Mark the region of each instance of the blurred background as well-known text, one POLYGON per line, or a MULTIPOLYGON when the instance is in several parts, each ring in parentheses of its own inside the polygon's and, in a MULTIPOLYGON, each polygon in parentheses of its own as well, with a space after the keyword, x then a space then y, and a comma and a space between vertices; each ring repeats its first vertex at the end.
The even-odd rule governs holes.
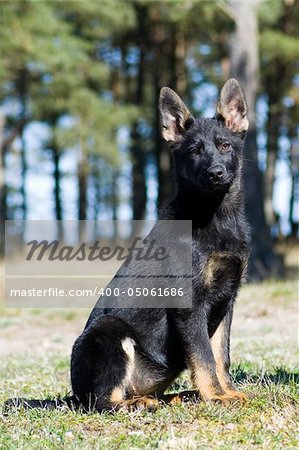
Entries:
MULTIPOLYGON (((231 75, 239 79, 248 101, 250 126, 246 144, 244 178, 247 214, 252 228, 251 282, 242 288, 235 310, 232 331, 232 377, 252 400, 241 409, 224 410, 203 405, 165 408, 156 415, 137 412, 117 415, 77 415, 63 411, 49 414, 24 411, 0 419, 0 449, 83 448, 161 448, 298 448, 298 360, 299 174, 299 0, 137 0, 133 1, 115 0, 0 0, 0 253, 4 254, 4 219, 68 220, 86 219, 91 222, 95 219, 157 219, 157 208, 173 191, 170 155, 159 135, 157 101, 160 88, 169 85, 184 98, 194 115, 213 116, 221 86, 231 75)), ((72 304, 73 308, 56 308, 50 297, 36 297, 39 308, 12 307, 4 296, 4 259, 0 257, 0 403, 11 397, 62 398, 70 392, 69 370, 71 346, 84 327, 90 312, 87 296, 84 308, 78 308, 79 295, 72 304)), ((173 391, 192 388, 187 373, 172 386, 173 391)), ((58 226, 57 231, 64 242, 70 235, 69 227, 58 226)), ((34 222, 44 235, 48 223, 34 222)), ((29 304, 32 297, 19 297, 29 304)), ((26 237, 20 226, 20 238, 26 237)))
POLYGON ((179 0, 157 1, 144 0, 42 1, 5 1, 1 0, 0 55, 0 141, 1 151, 0 186, 1 250, 4 250, 4 219, 98 220, 103 219, 156 219, 158 205, 173 193, 172 165, 170 155, 159 134, 157 103, 160 87, 167 85, 179 92, 195 115, 213 116, 220 88, 230 75, 236 77, 242 86, 248 102, 250 126, 245 153, 245 186, 247 214, 252 227, 253 242, 250 277, 257 280, 285 274, 283 253, 286 243, 298 244, 299 229, 299 2, 295 0, 179 0))

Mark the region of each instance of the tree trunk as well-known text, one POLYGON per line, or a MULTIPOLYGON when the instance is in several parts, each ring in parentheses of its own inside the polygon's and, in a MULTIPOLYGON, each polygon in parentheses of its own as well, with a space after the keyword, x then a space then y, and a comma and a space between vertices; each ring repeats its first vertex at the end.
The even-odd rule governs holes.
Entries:
POLYGON ((169 45, 169 39, 167 40, 165 25, 162 21, 160 7, 157 3, 153 3, 150 9, 150 46, 152 53, 152 60, 151 71, 153 91, 153 101, 152 108, 156 111, 155 118, 153 122, 153 142, 157 168, 158 194, 157 202, 158 206, 171 196, 172 191, 171 160, 169 151, 161 137, 160 130, 160 124, 157 104, 161 87, 164 85, 169 85, 172 71, 169 72, 169 62, 168 58, 169 52, 167 45, 169 45))
MULTIPOLYGON (((160 207, 162 203, 173 195, 174 189, 174 179, 172 159, 168 148, 163 140, 161 136, 160 129, 160 121, 158 111, 157 111, 153 125, 154 145, 156 157, 157 170, 158 186, 158 196, 157 203, 160 207)), ((161 87, 161 83, 158 74, 154 74, 153 80, 154 88, 154 95, 155 103, 157 104, 161 87)), ((154 106, 157 108, 157 105, 154 106)))
POLYGON ((278 106, 273 103, 270 97, 269 99, 269 109, 267 125, 267 134, 268 138, 267 147, 267 163, 266 172, 264 176, 265 206, 265 211, 267 222, 270 227, 274 225, 276 221, 275 214, 273 207, 273 194, 275 178, 275 169, 278 153, 279 125, 281 121, 281 114, 276 110, 278 106))
POLYGON ((93 182, 93 194, 94 192, 93 199, 93 220, 98 222, 99 218, 99 208, 101 200, 101 196, 100 175, 100 157, 97 155, 92 155, 91 160, 91 174, 93 182))
MULTIPOLYGON (((158 7, 152 14, 152 22, 151 39, 154 63, 152 68, 154 100, 155 104, 153 106, 157 111, 157 103, 161 86, 169 86, 175 90, 182 96, 186 95, 187 81, 186 68, 185 64, 186 58, 186 46, 185 37, 183 31, 179 29, 178 25, 173 25, 171 30, 172 38, 169 43, 170 47, 166 47, 166 30, 162 20, 160 20, 158 7)), ((158 176, 158 205, 160 205, 166 200, 173 196, 175 188, 173 169, 173 162, 168 148, 161 137, 160 130, 159 116, 157 112, 153 130, 158 176)))
POLYGON ((60 221, 63 220, 62 211, 62 206, 60 194, 61 190, 61 185, 60 187, 61 180, 61 176, 59 166, 60 159, 60 155, 59 151, 57 147, 53 145, 52 148, 53 159, 54 167, 54 174, 53 172, 54 180, 54 188, 55 210, 55 216, 56 220, 60 221))
POLYGON ((60 158, 61 154, 59 151, 55 138, 55 121, 52 125, 52 140, 51 144, 50 149, 52 153, 53 163, 53 169, 54 191, 53 193, 54 197, 54 207, 55 219, 58 221, 57 226, 58 235, 58 239, 62 241, 63 239, 63 227, 62 222, 63 218, 61 196, 61 175, 59 167, 60 158))
POLYGON ((26 151, 26 143, 24 134, 24 130, 26 125, 27 111, 28 82, 28 73, 25 68, 20 70, 19 75, 17 82, 17 88, 21 106, 20 120, 23 124, 20 130, 21 146, 20 150, 21 168, 21 185, 20 189, 22 200, 22 219, 26 221, 27 213, 27 206, 26 183, 27 168, 26 151))
MULTIPOLYGON (((131 146, 130 150, 132 158, 132 200, 133 220, 142 220, 144 217, 146 206, 147 197, 146 188, 146 182, 145 175, 146 163, 144 139, 139 129, 139 121, 137 120, 132 124, 131 133, 131 146)), ((147 39, 147 29, 146 25, 147 21, 147 7, 136 4, 135 6, 137 19, 138 19, 138 37, 140 53, 138 65, 138 71, 136 84, 136 88, 133 101, 135 105, 140 106, 144 103, 144 91, 146 64, 145 59, 145 54, 147 39)))
POLYGON ((131 152, 133 168, 132 175, 132 200, 133 220, 142 220, 144 217, 147 197, 146 190, 145 172, 146 160, 143 147, 143 140, 138 131, 138 124, 134 123, 132 126, 131 135, 131 152))
POLYGON ((282 271, 282 263, 279 257, 274 253, 273 244, 268 226, 266 224, 263 201, 264 197, 262 176, 259 170, 258 161, 256 137, 255 108, 259 77, 258 34, 256 9, 260 0, 228 0, 231 7, 231 12, 235 20, 236 29, 231 42, 231 64, 232 76, 236 77, 242 86, 247 100, 249 112, 248 116, 250 124, 246 142, 244 175, 247 216, 252 228, 252 250, 249 268, 249 276, 253 279, 261 279, 275 275, 280 275, 282 271))
POLYGON ((4 236, 5 222, 8 218, 7 197, 7 187, 5 179, 6 155, 9 149, 13 142, 22 130, 26 121, 21 119, 10 132, 8 136, 4 139, 4 135, 5 119, 4 114, 0 111, 0 255, 4 254, 5 247, 4 236))
POLYGON ((4 114, 0 111, 0 150, 1 154, 0 163, 0 256, 3 256, 5 251, 5 221, 7 217, 6 204, 6 194, 7 192, 5 180, 5 152, 6 154, 4 143, 4 131, 5 119, 4 114))
POLYGON ((78 220, 86 220, 87 214, 87 182, 87 175, 86 170, 85 163, 81 161, 79 164, 78 171, 78 182, 79 194, 78 203, 79 201, 78 208, 78 220))
POLYGON ((291 178, 291 192, 289 210, 289 220, 291 229, 290 234, 292 238, 299 239, 299 177, 299 148, 296 144, 297 128, 295 125, 294 132, 290 134, 292 144, 290 151, 290 156, 291 178))
POLYGON ((112 220, 115 221, 117 220, 117 213, 118 201, 117 182, 118 176, 118 172, 117 170, 112 168, 112 196, 111 200, 112 216, 112 220))
POLYGON ((79 159, 78 164, 78 209, 79 231, 79 240, 81 243, 85 242, 87 237, 86 234, 86 226, 85 222, 87 218, 87 181, 88 167, 88 163, 85 150, 81 144, 79 159))
MULTIPOLYGON (((276 56, 271 62, 266 71, 264 80, 265 90, 268 94, 268 104, 269 108, 267 126, 268 145, 267 162, 267 166, 265 176, 265 209, 267 221, 270 226, 280 218, 275 217, 275 212, 273 209, 273 186, 275 181, 274 172, 278 154, 278 142, 280 135, 280 126, 283 116, 283 99, 292 84, 294 73, 289 64, 284 61, 280 57, 276 56)), ((292 35, 292 28, 298 2, 291 0, 283 0, 282 5, 281 17, 278 20, 276 28, 286 35, 292 35)), ((292 184, 290 201, 289 218, 292 232, 294 237, 296 236, 296 229, 299 225, 293 222, 294 217, 293 215, 294 203, 296 195, 296 165, 293 154, 294 148, 293 145, 290 151, 291 175, 291 180, 292 184)), ((296 139, 297 133, 297 119, 295 111, 291 109, 289 112, 289 121, 292 117, 289 129, 289 138, 292 143, 292 138, 296 139), (296 125, 293 127, 293 121, 296 125)), ((293 108, 296 110, 296 102, 293 108)))
POLYGON ((169 69, 169 72, 173 74, 172 86, 180 96, 184 96, 186 94, 187 86, 186 58, 187 57, 186 46, 186 42, 184 34, 179 28, 177 24, 173 28, 173 36, 172 40, 173 46, 171 50, 171 61, 169 69))

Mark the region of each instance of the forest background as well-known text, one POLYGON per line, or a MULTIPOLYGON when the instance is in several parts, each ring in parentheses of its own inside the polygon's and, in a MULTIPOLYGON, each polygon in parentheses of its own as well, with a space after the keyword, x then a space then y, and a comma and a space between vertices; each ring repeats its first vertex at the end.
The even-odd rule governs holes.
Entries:
POLYGON ((299 96, 299 4, 297 0, 220 0, 214 1, 182 0, 156 1, 145 0, 43 1, 24 0, 20 1, 1 1, 0 57, 0 206, 2 249, 4 245, 4 219, 19 219, 95 220, 104 219, 156 219, 158 205, 170 196, 173 190, 171 157, 160 136, 158 122, 157 100, 161 86, 170 86, 182 96, 195 115, 213 116, 220 87, 232 75, 242 84, 248 103, 250 124, 245 155, 245 183, 246 209, 253 233, 253 247, 250 274, 255 280, 284 274, 283 258, 276 252, 275 243, 289 239, 298 240, 299 204, 299 146, 298 142, 299 96))

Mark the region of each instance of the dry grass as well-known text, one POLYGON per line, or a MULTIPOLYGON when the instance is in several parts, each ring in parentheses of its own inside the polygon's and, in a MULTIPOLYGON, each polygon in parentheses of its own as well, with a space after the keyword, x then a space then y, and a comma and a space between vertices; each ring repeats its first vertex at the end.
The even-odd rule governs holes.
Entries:
MULTIPOLYGON (((172 449, 272 449, 299 448, 299 443, 297 431, 299 370, 298 365, 298 281, 294 279, 286 281, 272 281, 258 285, 254 284, 245 286, 242 290, 237 303, 233 326, 232 345, 233 374, 239 387, 250 395, 248 404, 226 407, 199 403, 160 408, 156 413, 137 411, 129 413, 83 415, 68 411, 20 411, 8 416, 0 416, 0 448, 7 449, 134 449, 145 448, 172 449)), ((0 373, 1 380, 0 401, 12 396, 23 396, 38 398, 64 396, 70 388, 69 379, 69 357, 72 343, 83 327, 88 314, 86 310, 2 310, 0 317, 1 338, 0 343, 1 352, 0 373)), ((186 372, 173 386, 173 391, 189 387, 189 376, 186 372)), ((293 268, 297 266, 297 252, 287 256, 293 268)))

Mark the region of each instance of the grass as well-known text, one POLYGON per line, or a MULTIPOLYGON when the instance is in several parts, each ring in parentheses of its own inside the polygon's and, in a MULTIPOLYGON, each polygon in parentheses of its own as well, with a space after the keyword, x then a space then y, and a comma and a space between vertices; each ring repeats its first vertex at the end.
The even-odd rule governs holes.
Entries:
MULTIPOLYGON (((2 419, 0 439, 0 447, 7 449, 19 448, 30 449, 62 448, 71 449, 122 449, 145 448, 174 449, 217 448, 223 449, 254 448, 272 449, 283 448, 299 448, 296 433, 296 423, 298 411, 296 411, 296 384, 299 374, 290 370, 282 369, 270 370, 261 375, 258 368, 248 364, 234 368, 234 374, 245 392, 251 395, 250 401, 245 406, 235 405, 229 407, 201 404, 188 404, 161 408, 155 413, 137 411, 129 413, 80 415, 69 411, 58 411, 48 412, 37 410, 15 413, 2 419)), ((67 368, 61 364, 61 360, 53 358, 51 362, 54 366, 49 370, 49 360, 37 359, 23 363, 19 362, 10 367, 8 375, 14 379, 7 383, 6 389, 15 388, 15 382, 23 383, 23 394, 48 395, 55 395, 55 388, 64 389, 67 376, 67 368), (21 377, 14 374, 22 372, 21 377), (30 363, 36 364, 33 369, 30 363)))
MULTIPOLYGON (((155 412, 140 411, 82 415, 68 410, 45 411, 37 410, 16 412, 8 416, 0 416, 0 449, 138 449, 142 448, 175 449, 299 449, 298 428, 298 389, 299 377, 297 341, 298 281, 291 280, 282 282, 275 281, 245 286, 242 290, 237 304, 233 327, 232 346, 233 376, 240 389, 248 394, 251 399, 244 405, 235 404, 228 407, 198 403, 162 407, 155 412)), ((0 402, 9 397, 24 396, 31 398, 53 398, 66 395, 70 389, 69 366, 70 343, 84 325, 88 312, 84 310, 2 310, 0 315, 3 355, 0 361, 0 402)), ((190 387, 188 372, 184 374, 172 387, 173 391, 190 387)))

